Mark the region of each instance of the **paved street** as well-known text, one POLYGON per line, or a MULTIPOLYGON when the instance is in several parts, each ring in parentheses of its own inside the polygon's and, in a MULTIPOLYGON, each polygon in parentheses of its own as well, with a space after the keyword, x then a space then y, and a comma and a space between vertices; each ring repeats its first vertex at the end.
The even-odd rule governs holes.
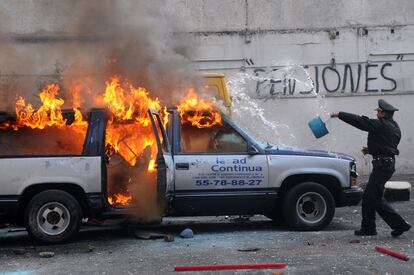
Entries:
MULTIPOLYGON (((173 274, 175 266, 186 265, 242 264, 253 263, 285 263, 288 267, 282 270, 255 270, 187 272, 183 274, 270 274, 281 271, 285 274, 411 274, 414 269, 414 260, 405 261, 374 251, 374 246, 383 246, 414 258, 414 229, 397 239, 390 237, 390 230, 382 220, 378 221, 378 235, 373 237, 355 237, 352 230, 358 228, 361 217, 360 206, 337 209, 333 222, 325 230, 318 232, 295 232, 274 223, 262 216, 255 216, 249 220, 238 219, 238 217, 166 218, 161 226, 141 228, 145 232, 167 234, 172 234, 175 238, 173 242, 167 242, 162 239, 140 239, 135 236, 134 230, 116 226, 96 227, 86 226, 76 240, 68 244, 48 246, 34 243, 25 232, 15 228, 0 229, 0 274, 6 274, 169 274, 173 274), (179 238, 179 233, 186 228, 191 228, 194 232, 194 237, 189 239, 179 238), (53 252, 54 256, 50 258, 41 258, 39 252, 53 252)), ((414 202, 394 202, 395 208, 412 224, 414 224, 414 202)), ((412 180, 412 175, 396 175, 392 180, 412 180)))

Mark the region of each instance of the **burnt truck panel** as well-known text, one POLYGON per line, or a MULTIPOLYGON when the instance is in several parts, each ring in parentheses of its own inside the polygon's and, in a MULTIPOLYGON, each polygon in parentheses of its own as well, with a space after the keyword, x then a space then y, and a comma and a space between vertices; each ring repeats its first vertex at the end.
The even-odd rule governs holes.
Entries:
MULTIPOLYGON (((0 222, 24 224, 33 237, 47 243, 56 243, 65 241, 78 232, 82 217, 97 217, 114 218, 125 217, 135 210, 114 206, 108 203, 107 190, 107 162, 105 141, 107 117, 106 110, 102 109, 93 109, 88 115, 88 125, 83 142, 82 153, 78 155, 24 155, 24 149, 19 156, 4 155, 0 159, 0 172, 2 176, 0 183, 0 222)), ((167 184, 171 189, 173 179, 172 160, 167 138, 158 114, 148 112, 151 117, 159 152, 156 159, 157 171, 154 178, 157 185, 158 202, 161 206, 162 215, 167 203, 166 193, 167 184)), ((47 144, 48 140, 43 137, 43 142, 47 144)), ((11 136, 13 134, 10 130, 7 134, 11 136)), ((11 121, 8 115, 7 120, 11 121)))
POLYGON ((83 146, 82 155, 87 156, 100 156, 105 157, 105 133, 107 116, 104 109, 94 109, 90 112, 89 117, 88 130, 86 136, 85 141, 83 146))
MULTIPOLYGON (((105 186, 103 182, 105 178, 104 151, 106 116, 102 110, 92 110, 89 116, 91 126, 87 131, 86 138, 79 135, 74 136, 83 139, 71 141, 73 132, 68 128, 62 129, 41 130, 23 129, 17 132, 11 129, 2 130, 2 154, 0 158, 0 172, 2 176, 0 183, 0 222, 24 223, 25 208, 36 194, 49 190, 63 190, 78 198, 85 215, 94 215, 103 210, 102 195, 105 186), (44 137, 50 134, 54 135, 57 139, 50 141, 44 137), (74 144, 84 144, 74 149, 66 148, 74 144), (55 150, 59 145, 63 150, 55 150), (50 152, 56 152, 56 155, 51 155, 50 152), (72 152, 69 156, 66 152, 72 152)), ((74 111, 62 111, 63 115, 67 120, 67 126, 73 121, 74 111)), ((2 117, 2 123, 12 122, 15 115, 5 112, 2 117)))

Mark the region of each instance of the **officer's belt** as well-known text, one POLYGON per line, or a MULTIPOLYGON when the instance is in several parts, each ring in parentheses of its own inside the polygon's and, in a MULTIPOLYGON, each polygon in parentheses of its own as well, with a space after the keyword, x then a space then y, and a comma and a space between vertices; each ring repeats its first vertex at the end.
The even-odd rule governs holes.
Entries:
POLYGON ((393 156, 373 156, 373 160, 386 160, 390 161, 395 160, 395 157, 393 156))

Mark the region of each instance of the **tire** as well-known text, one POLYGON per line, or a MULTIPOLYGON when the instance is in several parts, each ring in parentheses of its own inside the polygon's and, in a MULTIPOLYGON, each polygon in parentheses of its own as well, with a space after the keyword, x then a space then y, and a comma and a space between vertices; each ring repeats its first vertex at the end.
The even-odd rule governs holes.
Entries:
POLYGON ((44 191, 34 196, 29 203, 25 211, 25 224, 29 235, 42 242, 52 244, 64 242, 68 240, 78 233, 81 224, 82 214, 81 208, 77 200, 70 194, 64 191, 58 190, 47 190, 49 191, 44 191))
POLYGON ((270 219, 277 225, 285 225, 286 223, 282 210, 282 203, 278 202, 276 206, 271 213, 269 213, 265 214, 266 217, 270 219))
POLYGON ((292 229, 308 231, 314 231, 322 229, 328 225, 332 221, 335 211, 335 203, 332 195, 329 190, 320 184, 311 182, 306 182, 298 185, 289 190, 283 202, 283 214, 287 223, 292 229))

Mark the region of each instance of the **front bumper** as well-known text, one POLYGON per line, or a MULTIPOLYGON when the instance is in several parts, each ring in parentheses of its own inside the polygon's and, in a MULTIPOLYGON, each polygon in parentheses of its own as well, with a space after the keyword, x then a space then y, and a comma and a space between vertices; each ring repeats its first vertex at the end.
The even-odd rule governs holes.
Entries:
POLYGON ((363 189, 360 187, 356 187, 352 188, 342 189, 340 202, 338 206, 351 206, 356 205, 361 201, 363 193, 363 189))

